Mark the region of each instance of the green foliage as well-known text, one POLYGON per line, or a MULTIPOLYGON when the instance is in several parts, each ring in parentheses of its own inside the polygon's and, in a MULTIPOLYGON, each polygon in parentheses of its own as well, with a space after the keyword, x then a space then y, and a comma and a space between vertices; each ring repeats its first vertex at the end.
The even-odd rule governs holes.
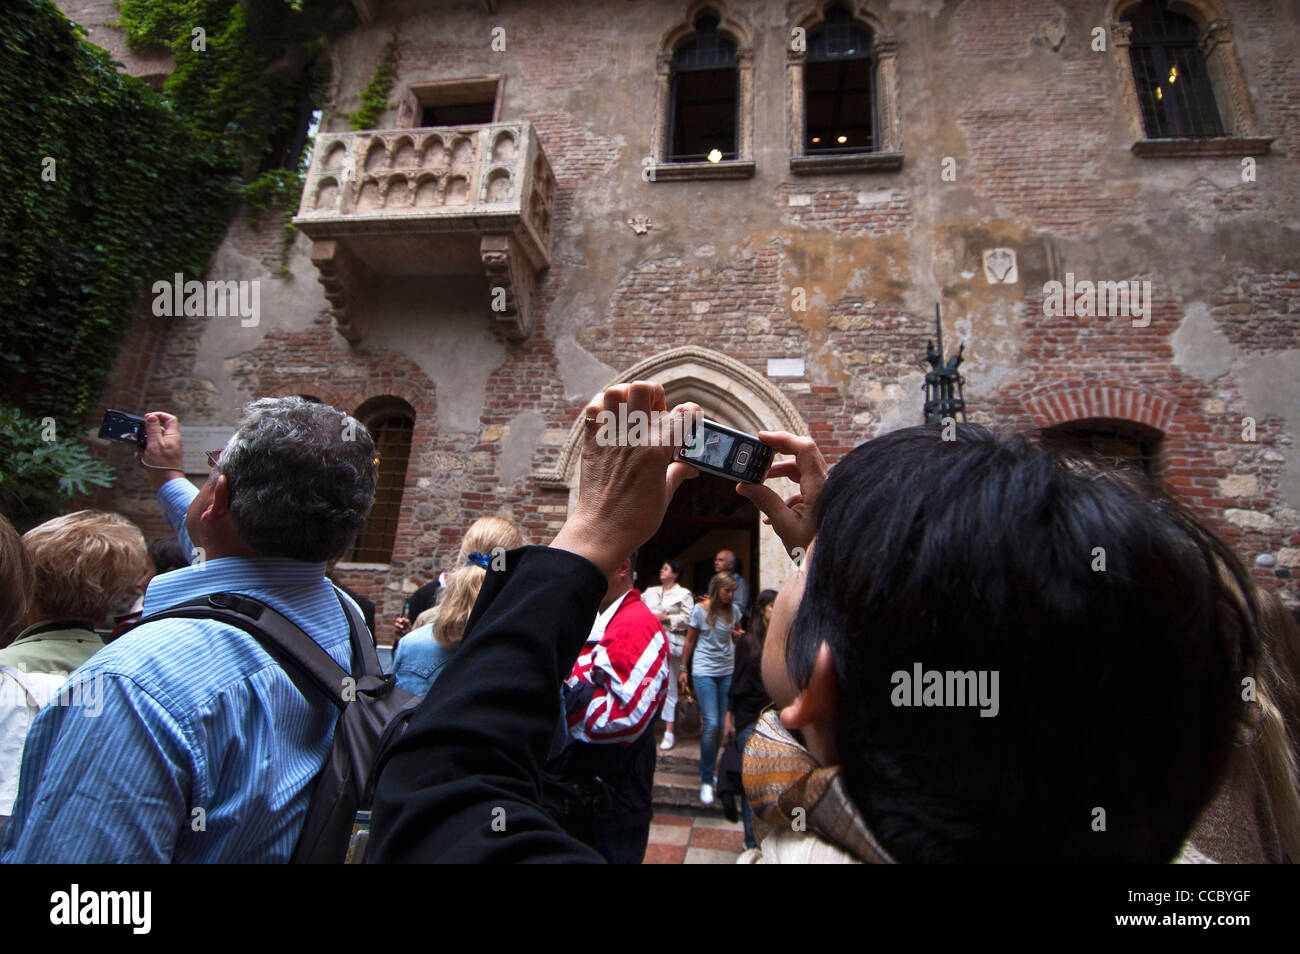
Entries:
POLYGON ((0 115, 6 117, 0 147, 0 307, 0 368, 7 397, 39 417, 54 416, 63 432, 75 433, 101 391, 136 303, 151 281, 175 271, 201 274, 230 213, 234 169, 167 109, 157 94, 140 81, 122 75, 106 52, 83 41, 77 29, 47 0, 9 0, 14 13, 0 19, 0 115))
POLYGON ((237 167, 245 184, 257 177, 273 135, 282 129, 297 104, 305 100, 319 102, 330 74, 325 48, 327 35, 353 22, 347 0, 306 0, 298 5, 279 0, 119 0, 119 24, 133 48, 164 46, 176 64, 163 89, 172 109, 237 167), (195 29, 203 30, 201 39, 194 34, 195 29))
POLYGON ((382 115, 389 107, 388 98, 396 76, 397 58, 397 47, 395 41, 389 44, 361 98, 362 106, 350 115, 350 127, 355 130, 367 130, 375 128, 382 115))
POLYGON ((68 498, 85 493, 92 487, 109 487, 115 476, 108 465, 91 457, 87 449, 78 441, 58 436, 53 420, 41 421, 27 417, 15 408, 0 406, 0 511, 4 512, 21 532, 61 512, 68 498))
POLYGON ((201 277, 238 203, 246 200, 254 214, 277 207, 282 228, 298 202, 296 170, 271 170, 270 144, 303 101, 318 101, 328 77, 327 37, 355 23, 349 0, 120 0, 121 25, 133 47, 169 51, 176 66, 161 94, 122 72, 106 52, 90 44, 50 0, 8 0, 0 25, 0 196, 0 386, 15 403, 38 417, 54 416, 62 432, 77 433, 102 390, 134 311, 154 282, 178 272, 201 277))

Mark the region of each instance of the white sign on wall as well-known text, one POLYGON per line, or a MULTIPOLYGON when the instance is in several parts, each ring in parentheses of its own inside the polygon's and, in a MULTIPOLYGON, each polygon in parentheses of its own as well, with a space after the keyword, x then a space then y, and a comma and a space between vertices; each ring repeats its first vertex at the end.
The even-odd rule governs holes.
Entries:
POLYGON ((182 424, 183 452, 183 470, 188 475, 201 475, 205 477, 211 469, 206 459, 206 451, 222 449, 236 430, 232 427, 222 426, 195 426, 182 424))
POLYGON ((805 364, 803 358, 777 358, 767 360, 767 377, 803 377, 805 373, 805 364))

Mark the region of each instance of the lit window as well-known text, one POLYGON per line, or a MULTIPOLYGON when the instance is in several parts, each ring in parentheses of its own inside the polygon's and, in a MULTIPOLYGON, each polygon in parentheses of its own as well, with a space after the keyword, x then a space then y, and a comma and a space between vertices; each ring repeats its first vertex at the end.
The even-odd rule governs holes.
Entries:
POLYGON ((873 87, 872 39, 869 33, 857 27, 844 7, 836 5, 826 10, 823 27, 809 36, 804 78, 806 115, 804 153, 808 155, 861 153, 874 151, 876 146, 873 87))
POLYGON ((703 13, 694 21, 695 32, 677 47, 673 55, 670 136, 668 154, 668 162, 688 162, 732 160, 737 159, 738 83, 736 46, 718 31, 719 19, 711 13, 703 13))
POLYGON ((1130 59, 1146 136, 1151 139, 1205 139, 1223 136, 1224 131, 1204 57, 1198 46, 1199 29, 1194 20, 1168 10, 1166 0, 1145 0, 1124 15, 1123 20, 1131 24, 1130 59))

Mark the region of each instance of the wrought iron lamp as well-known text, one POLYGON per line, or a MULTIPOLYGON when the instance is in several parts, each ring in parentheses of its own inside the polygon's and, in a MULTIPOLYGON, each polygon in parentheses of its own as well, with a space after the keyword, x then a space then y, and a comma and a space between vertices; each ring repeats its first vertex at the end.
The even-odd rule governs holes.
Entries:
POLYGON ((942 329, 940 317, 940 305, 935 303, 937 350, 934 341, 927 341, 926 360, 932 369, 925 374, 924 385, 926 399, 924 405, 924 419, 926 423, 940 423, 945 417, 965 422, 966 418, 963 392, 964 378, 957 370, 963 359, 964 344, 959 344, 959 351, 945 362, 943 350, 942 329))

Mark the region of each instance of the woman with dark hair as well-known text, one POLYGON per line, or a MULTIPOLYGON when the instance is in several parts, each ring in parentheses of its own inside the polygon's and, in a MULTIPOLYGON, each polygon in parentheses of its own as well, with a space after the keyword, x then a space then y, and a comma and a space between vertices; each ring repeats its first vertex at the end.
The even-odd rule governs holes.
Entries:
MULTIPOLYGON (((1255 672, 1256 624, 1251 578, 1236 556, 1175 502, 1145 498, 1123 482, 972 424, 958 424, 951 442, 934 425, 889 432, 844 455, 830 472, 813 440, 775 431, 757 435, 791 460, 776 461, 767 476, 796 480, 800 492, 785 499, 772 486, 741 484, 737 490, 760 508, 791 555, 804 558, 775 601, 763 655, 764 682, 777 706, 762 715, 746 749, 745 781, 763 837, 762 860, 1152 863, 1193 856, 1184 839, 1223 781, 1238 723, 1246 715, 1242 678, 1255 672), (1097 547, 1104 548, 1106 571, 1096 569, 1097 547)), ((670 442, 598 442, 597 415, 665 412, 662 384, 635 382, 612 387, 588 404, 579 499, 551 546, 518 549, 484 587, 473 632, 443 676, 456 691, 432 694, 380 760, 369 851, 378 862, 483 861, 598 862, 601 856, 564 833, 539 804, 541 768, 561 713, 560 686, 585 642, 601 600, 633 549, 656 534, 674 492, 691 473, 670 442)), ((672 427, 699 418, 700 408, 685 404, 668 416, 672 427)))
MULTIPOLYGON (((761 660, 768 627, 777 595, 777 590, 763 589, 754 603, 751 625, 737 644, 734 673, 728 695, 728 708, 724 730, 724 739, 728 740, 734 735, 742 755, 762 711, 772 704, 762 679, 761 660)), ((742 788, 742 809, 746 848, 756 848, 750 803, 742 788)))
POLYGON ((702 804, 711 805, 714 800, 715 771, 722 724, 735 663, 734 643, 740 636, 741 609, 735 605, 736 579, 731 573, 717 573, 710 582, 707 600, 695 606, 687 628, 679 680, 683 691, 692 677, 701 714, 700 799, 702 804))
POLYGON ((669 644, 671 673, 668 685, 668 694, 663 707, 662 717, 666 728, 660 748, 666 751, 672 749, 675 743, 674 728, 679 676, 687 626, 694 606, 694 598, 690 591, 678 583, 683 567, 677 559, 666 559, 660 569, 659 577, 661 586, 648 588, 642 595, 642 600, 660 622, 669 644))

